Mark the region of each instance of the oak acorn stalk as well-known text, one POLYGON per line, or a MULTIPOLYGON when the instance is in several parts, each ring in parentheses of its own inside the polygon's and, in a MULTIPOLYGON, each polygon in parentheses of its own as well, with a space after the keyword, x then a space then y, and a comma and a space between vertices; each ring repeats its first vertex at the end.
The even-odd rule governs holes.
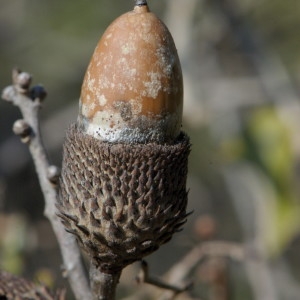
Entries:
POLYGON ((81 247, 87 252, 92 262, 91 276, 95 299, 114 299, 114 291, 121 272, 124 267, 148 255, 170 240, 173 234, 181 229, 186 220, 187 193, 186 189, 187 163, 190 150, 189 138, 181 131, 183 96, 182 74, 179 60, 172 36, 163 22, 150 12, 146 1, 137 1, 134 9, 118 18, 108 27, 97 45, 85 75, 80 96, 78 120, 68 130, 65 141, 58 208, 59 214, 67 230, 76 236, 81 247))

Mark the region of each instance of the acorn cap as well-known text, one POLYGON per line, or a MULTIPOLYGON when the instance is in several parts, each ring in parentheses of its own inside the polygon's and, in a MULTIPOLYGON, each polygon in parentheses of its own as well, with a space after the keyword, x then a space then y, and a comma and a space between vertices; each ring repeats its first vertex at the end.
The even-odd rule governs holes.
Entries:
POLYGON ((176 48, 172 37, 166 26, 151 12, 144 0, 140 5, 137 1, 133 11, 124 14, 115 20, 107 29, 98 43, 86 72, 82 87, 79 108, 78 124, 82 131, 100 140, 113 142, 142 143, 150 142, 163 143, 174 141, 179 134, 182 120, 183 92, 182 72, 176 48))
POLYGON ((74 124, 68 130, 63 149, 63 164, 60 182, 60 196, 57 204, 58 214, 61 218, 67 231, 75 235, 81 246, 88 254, 94 265, 103 272, 113 273, 155 251, 163 244, 169 241, 174 233, 178 232, 186 220, 187 193, 186 186, 188 155, 190 151, 189 138, 182 132, 173 145, 162 145, 153 143, 143 144, 108 143, 81 132, 74 124))

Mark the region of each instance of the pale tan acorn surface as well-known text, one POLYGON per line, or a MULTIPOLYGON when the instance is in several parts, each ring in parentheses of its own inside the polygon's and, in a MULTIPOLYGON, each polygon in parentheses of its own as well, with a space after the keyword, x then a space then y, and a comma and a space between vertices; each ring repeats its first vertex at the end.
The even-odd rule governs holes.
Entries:
POLYGON ((147 5, 135 6, 134 10, 121 16, 109 26, 98 44, 87 70, 82 88, 78 121, 68 129, 64 147, 62 170, 60 184, 60 199, 57 207, 67 231, 74 234, 82 247, 89 255, 94 265, 102 271, 109 273, 119 272, 127 265, 148 255, 170 240, 173 234, 181 229, 186 220, 187 193, 186 189, 187 167, 190 145, 188 136, 180 131, 181 123, 183 95, 181 68, 173 40, 167 28, 154 14, 150 13, 147 5))
POLYGON ((183 88, 181 67, 173 39, 168 29, 149 9, 147 5, 135 6, 133 11, 124 14, 115 20, 107 29, 98 43, 86 72, 82 87, 80 102, 80 110, 78 122, 86 132, 101 140, 133 142, 169 142, 173 140, 179 135, 182 119, 183 97, 183 88))

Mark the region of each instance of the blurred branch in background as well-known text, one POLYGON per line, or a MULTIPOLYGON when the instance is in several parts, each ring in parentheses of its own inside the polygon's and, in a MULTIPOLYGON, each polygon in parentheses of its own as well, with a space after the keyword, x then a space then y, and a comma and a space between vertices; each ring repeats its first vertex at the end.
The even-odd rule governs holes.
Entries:
MULTIPOLYGON (((275 271, 283 274, 287 272, 287 268, 279 270, 284 266, 281 256, 290 241, 299 235, 299 200, 299 194, 295 193, 295 167, 299 160, 299 133, 300 126, 299 117, 300 113, 299 92, 295 83, 279 55, 265 40, 253 23, 249 22, 249 16, 257 7, 255 3, 249 4, 231 0, 216 0, 197 3, 200 10, 191 9, 189 18, 184 13, 179 13, 185 21, 180 30, 176 29, 176 15, 169 15, 180 1, 169 3, 170 8, 167 15, 172 29, 181 34, 184 27, 183 47, 181 44, 183 60, 197 61, 198 71, 186 65, 187 78, 190 83, 194 80, 193 95, 197 95, 196 100, 201 99, 196 107, 195 98, 187 105, 188 111, 185 121, 191 126, 196 127, 205 124, 211 133, 216 145, 220 145, 220 155, 225 154, 225 165, 220 170, 237 216, 245 242, 254 248, 260 258, 256 261, 246 260, 246 268, 252 288, 254 299, 280 299, 294 296, 296 285, 293 293, 279 289, 278 274, 275 279, 275 271), (257 129, 261 136, 252 137, 256 142, 256 150, 250 148, 251 144, 244 140, 244 128, 255 119, 257 129), (208 39, 199 41, 204 51, 194 52, 196 27, 208 39), (270 264, 270 259, 274 257, 274 251, 283 265, 270 264), (285 195, 273 185, 282 186, 287 180, 285 195), (248 156, 241 156, 242 147, 248 147, 248 156), (260 160, 253 160, 253 150, 259 152, 260 160), (278 137, 283 125, 286 129, 286 136, 278 137), (200 13, 199 26, 192 22, 200 13), (266 128, 273 121, 273 131, 266 128), (258 138, 263 139, 266 143, 258 142, 258 138), (230 149, 222 148, 231 143, 230 149), (208 72, 204 73, 210 61, 208 72), (227 51, 231 46, 232 52, 227 51), (204 47, 209 47, 207 52, 204 47), (259 125, 259 120, 263 120, 259 125)), ((191 101, 189 97, 191 90, 187 92, 186 101, 191 101)), ((181 0, 181 8, 188 9, 181 0)), ((293 281, 290 277, 289 287, 293 281)))

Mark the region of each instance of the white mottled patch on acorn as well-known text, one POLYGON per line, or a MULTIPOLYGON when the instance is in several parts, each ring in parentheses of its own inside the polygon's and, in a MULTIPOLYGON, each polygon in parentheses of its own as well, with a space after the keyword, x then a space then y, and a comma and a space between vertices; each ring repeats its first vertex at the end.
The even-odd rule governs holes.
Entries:
POLYGON ((104 106, 107 102, 107 100, 104 95, 101 95, 98 97, 100 106, 104 106))
POLYGON ((143 96, 147 96, 152 98, 155 99, 158 95, 159 92, 162 88, 161 75, 159 72, 153 73, 155 72, 148 72, 147 74, 149 77, 149 81, 144 82, 145 89, 142 93, 143 96))

